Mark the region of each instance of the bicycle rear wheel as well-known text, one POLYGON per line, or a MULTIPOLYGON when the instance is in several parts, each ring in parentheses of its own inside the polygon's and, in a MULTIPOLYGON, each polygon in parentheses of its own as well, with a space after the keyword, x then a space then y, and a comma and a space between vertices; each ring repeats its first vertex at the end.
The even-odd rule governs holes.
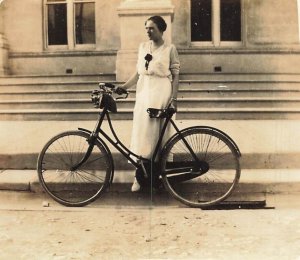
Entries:
POLYGON ((50 140, 44 147, 38 157, 37 169, 40 182, 45 191, 56 201, 66 206, 84 206, 93 201, 101 195, 109 185, 113 172, 113 163, 111 154, 105 144, 97 140, 93 149, 88 159, 81 166, 76 169, 71 169, 76 165, 84 158, 89 146, 88 139, 90 134, 80 131, 69 131, 57 135, 50 140))
POLYGON ((227 198, 232 192, 239 180, 240 174, 240 168, 239 159, 240 155, 238 149, 228 137, 223 133, 216 129, 208 127, 193 127, 181 132, 186 144, 179 134, 175 135, 167 144, 162 152, 161 163, 161 174, 164 185, 174 198, 191 207, 200 207, 210 206, 219 202, 227 198), (188 147, 192 149, 199 161, 195 160, 188 147))

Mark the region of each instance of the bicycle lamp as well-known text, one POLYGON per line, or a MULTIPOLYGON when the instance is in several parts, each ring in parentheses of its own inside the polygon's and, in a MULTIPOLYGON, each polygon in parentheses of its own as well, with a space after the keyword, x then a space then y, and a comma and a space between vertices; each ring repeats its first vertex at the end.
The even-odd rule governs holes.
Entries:
POLYGON ((96 90, 93 90, 91 96, 92 103, 93 103, 95 108, 100 108, 102 93, 101 95, 100 91, 96 90))

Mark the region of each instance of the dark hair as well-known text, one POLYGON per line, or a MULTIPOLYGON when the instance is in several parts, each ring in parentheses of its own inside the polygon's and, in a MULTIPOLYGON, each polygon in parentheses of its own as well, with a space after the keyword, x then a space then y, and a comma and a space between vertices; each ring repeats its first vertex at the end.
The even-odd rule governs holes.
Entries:
POLYGON ((163 32, 166 30, 167 26, 167 25, 164 19, 160 16, 153 16, 149 18, 148 18, 146 22, 150 20, 155 23, 160 31, 163 32))

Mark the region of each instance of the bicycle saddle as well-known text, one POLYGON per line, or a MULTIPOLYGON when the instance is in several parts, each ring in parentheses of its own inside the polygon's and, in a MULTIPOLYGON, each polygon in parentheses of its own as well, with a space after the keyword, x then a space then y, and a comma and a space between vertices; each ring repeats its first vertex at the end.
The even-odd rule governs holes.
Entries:
POLYGON ((148 108, 147 111, 149 113, 149 117, 152 118, 165 118, 170 117, 176 112, 174 108, 160 109, 152 108, 148 108))

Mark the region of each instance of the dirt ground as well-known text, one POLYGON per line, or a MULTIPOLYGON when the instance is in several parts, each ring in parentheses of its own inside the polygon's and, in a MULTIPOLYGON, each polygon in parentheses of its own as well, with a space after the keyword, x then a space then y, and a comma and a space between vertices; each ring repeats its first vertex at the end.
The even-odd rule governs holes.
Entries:
POLYGON ((270 209, 244 210, 203 210, 174 206, 130 206, 96 205, 92 207, 78 208, 66 208, 51 202, 50 207, 43 207, 44 198, 36 196, 32 199, 14 195, 11 196, 0 192, 1 197, 0 202, 0 259, 260 259, 300 259, 300 207, 289 207, 270 209))

